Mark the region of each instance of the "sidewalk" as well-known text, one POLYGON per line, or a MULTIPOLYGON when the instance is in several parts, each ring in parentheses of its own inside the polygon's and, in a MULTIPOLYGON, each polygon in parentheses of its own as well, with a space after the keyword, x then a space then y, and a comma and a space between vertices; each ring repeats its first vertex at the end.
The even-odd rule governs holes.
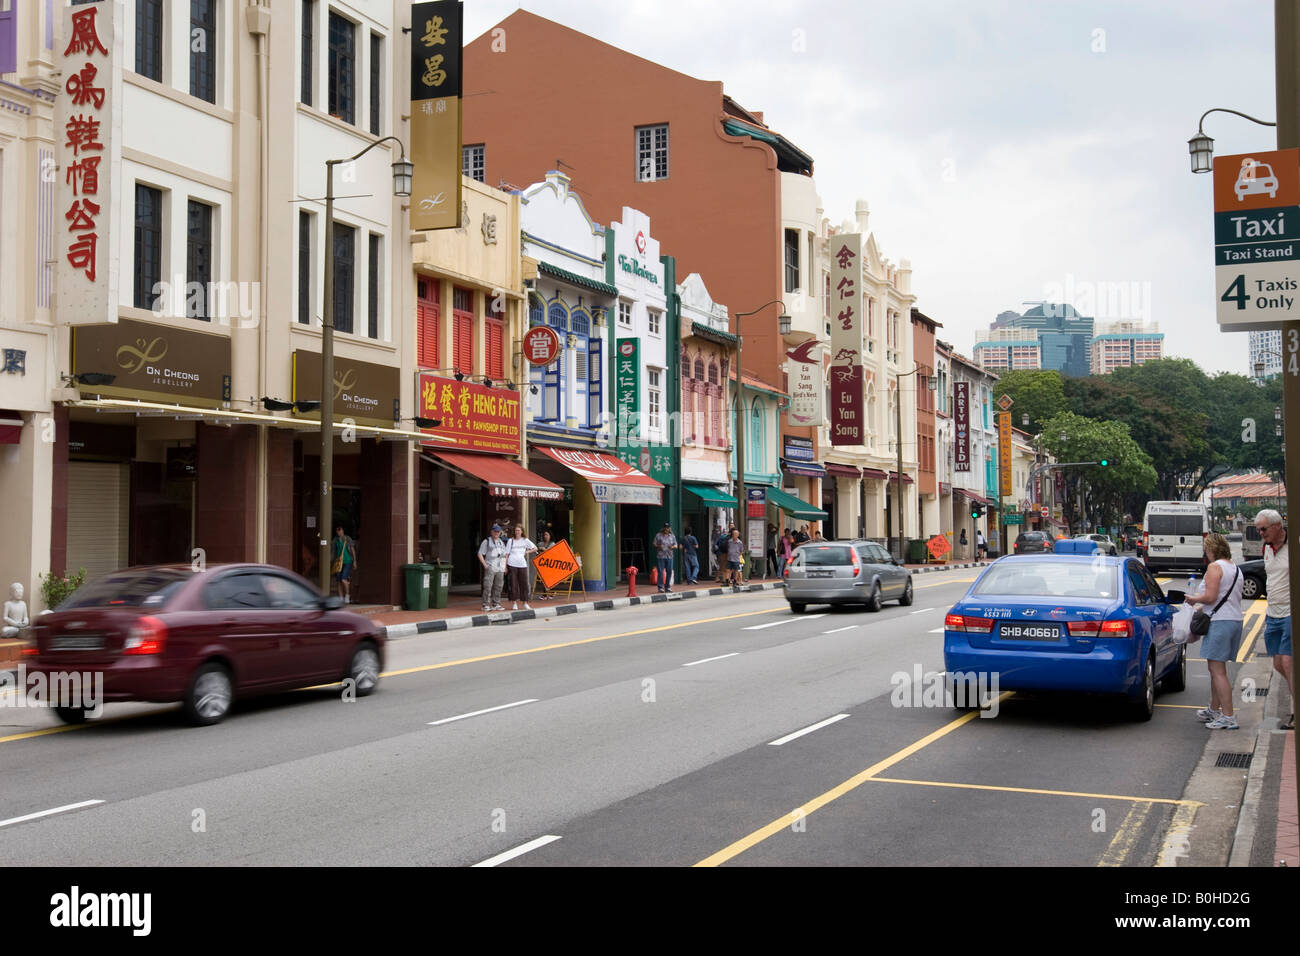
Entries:
MULTIPOLYGON (((385 606, 356 606, 349 609, 367 616, 386 627, 388 639, 397 639, 427 633, 550 617, 595 610, 607 610, 649 603, 779 589, 784 585, 775 577, 755 579, 742 586, 739 592, 703 578, 697 585, 674 585, 672 593, 662 594, 644 578, 638 578, 637 598, 628 598, 625 584, 614 590, 584 593, 580 590, 547 600, 538 597, 530 602, 533 610, 513 609, 513 601, 502 599, 506 611, 483 612, 480 594, 450 594, 445 608, 422 611, 401 610, 385 606)), ((982 566, 988 561, 950 564, 905 565, 912 573, 925 573, 953 569, 964 569, 982 566)))

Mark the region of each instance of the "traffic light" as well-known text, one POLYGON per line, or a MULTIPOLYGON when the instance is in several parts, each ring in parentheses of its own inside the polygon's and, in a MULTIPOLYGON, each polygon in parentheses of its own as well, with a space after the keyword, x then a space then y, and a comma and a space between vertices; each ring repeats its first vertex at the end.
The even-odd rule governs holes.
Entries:
POLYGON ((1102 458, 1099 463, 1101 467, 1108 467, 1110 463, 1110 460, 1106 458, 1102 458))
POLYGON ((981 506, 977 504, 971 506, 971 517, 974 519, 980 519, 983 515, 983 510, 981 506))

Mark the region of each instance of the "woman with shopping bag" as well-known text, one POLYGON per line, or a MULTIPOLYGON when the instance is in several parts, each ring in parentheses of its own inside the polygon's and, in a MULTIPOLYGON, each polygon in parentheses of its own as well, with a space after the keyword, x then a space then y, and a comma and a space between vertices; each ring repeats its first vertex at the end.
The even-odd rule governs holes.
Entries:
POLYGON ((1241 602, 1244 578, 1232 560, 1230 547, 1225 536, 1211 532, 1204 537, 1204 552, 1208 565, 1202 590, 1185 598, 1187 605, 1199 605, 1189 626, 1192 633, 1203 633, 1202 651, 1207 661, 1211 679, 1211 700, 1209 706, 1196 712, 1196 716, 1206 723, 1207 728, 1217 730, 1235 730, 1239 727, 1233 711, 1232 690, 1226 671, 1227 661, 1234 659, 1241 640, 1243 625, 1241 602))

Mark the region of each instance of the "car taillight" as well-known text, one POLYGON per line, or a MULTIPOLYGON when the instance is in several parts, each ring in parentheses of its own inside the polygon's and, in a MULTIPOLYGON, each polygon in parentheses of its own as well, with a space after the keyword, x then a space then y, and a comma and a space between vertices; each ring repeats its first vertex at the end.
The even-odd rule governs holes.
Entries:
POLYGON ((790 563, 787 563, 783 570, 783 577, 788 577, 789 573, 790 573, 791 567, 790 563))
POLYGON ((859 556, 856 550, 850 550, 853 566, 853 576, 859 576, 861 572, 861 564, 859 556))
POLYGON ((1067 627, 1068 633, 1073 637, 1098 637, 1100 630, 1100 622, 1096 621, 1079 621, 1077 622, 1068 622, 1067 627))
POLYGON ((123 653, 130 655, 150 655, 162 653, 165 647, 167 633, 165 624, 157 618, 149 616, 140 617, 132 626, 123 647, 123 653))
POLYGON ((35 646, 28 647, 24 647, 21 652, 22 656, 37 656, 39 653, 39 649, 35 646))
POLYGON ((967 633, 991 633, 995 620, 990 618, 976 617, 950 613, 945 616, 945 629, 967 633))
POLYGON ((1133 631, 1132 622, 1129 620, 1114 620, 1102 622, 1100 629, 1101 636, 1112 637, 1133 637, 1133 631))

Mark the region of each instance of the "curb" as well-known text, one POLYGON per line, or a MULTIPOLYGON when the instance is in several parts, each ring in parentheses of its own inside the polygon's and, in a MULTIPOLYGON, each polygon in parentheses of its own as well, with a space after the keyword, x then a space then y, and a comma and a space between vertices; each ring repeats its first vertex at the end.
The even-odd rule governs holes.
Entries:
MULTIPOLYGON (((652 594, 641 597, 608 598, 585 602, 522 610, 478 614, 427 621, 384 626, 386 640, 393 640, 474 627, 504 624, 563 616, 592 611, 603 611, 635 606, 742 593, 782 590, 785 582, 764 582, 741 587, 738 591, 728 587, 652 594)), ((981 567, 985 565, 971 564, 933 566, 911 569, 914 573, 981 567)))
POLYGON ((1260 827, 1269 825, 1270 821, 1260 819, 1259 812, 1261 798, 1267 783, 1269 751, 1275 735, 1294 732, 1280 730, 1279 695, 1275 692, 1280 684, 1285 689, 1285 683, 1273 677, 1281 676, 1268 664, 1269 658, 1261 653, 1253 654, 1265 663, 1264 670, 1267 681, 1263 684, 1271 690, 1266 700, 1257 734, 1240 813, 1227 865, 1231 867, 1250 867, 1258 836, 1270 837, 1267 833, 1259 834, 1260 827))

